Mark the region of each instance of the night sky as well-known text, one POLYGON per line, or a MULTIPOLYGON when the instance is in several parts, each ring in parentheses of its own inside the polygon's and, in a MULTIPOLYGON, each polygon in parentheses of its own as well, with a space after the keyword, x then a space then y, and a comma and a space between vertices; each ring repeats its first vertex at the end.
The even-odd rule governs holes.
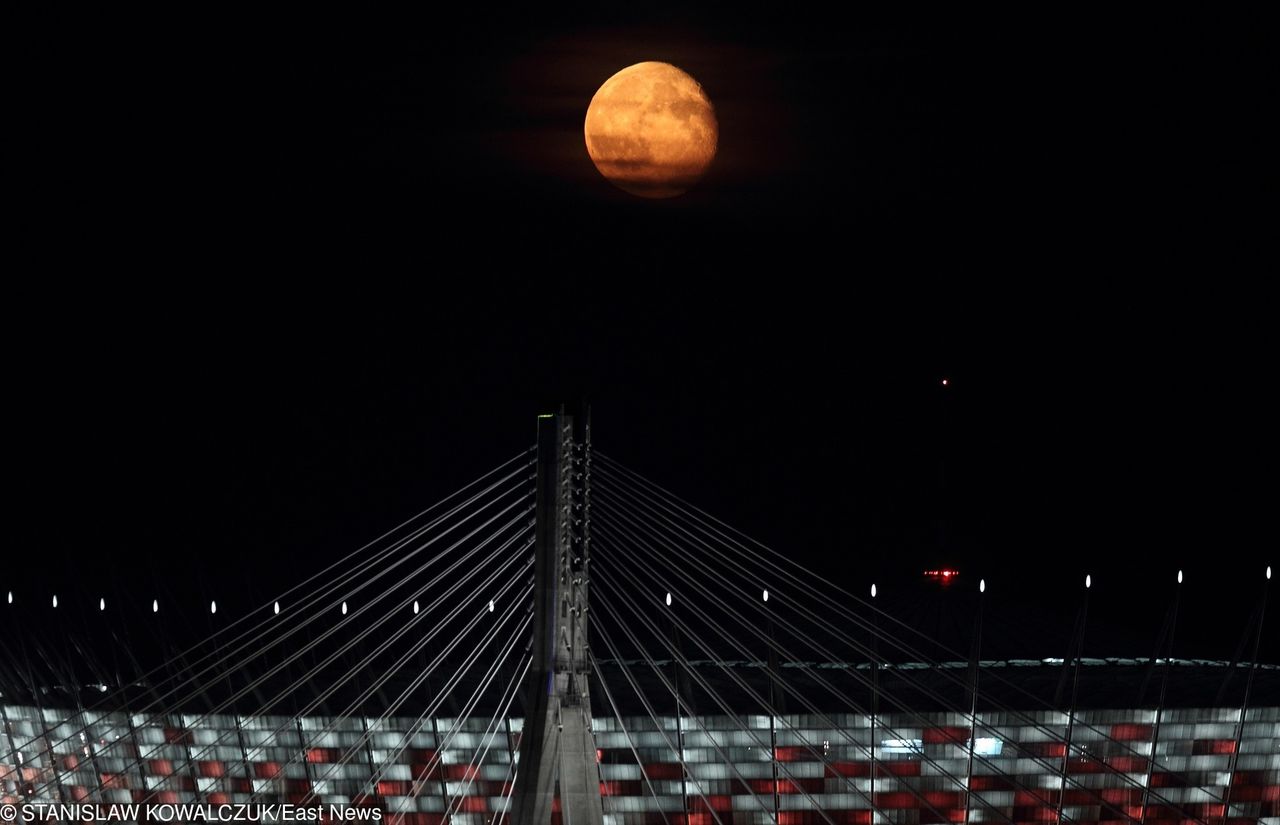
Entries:
POLYGON ((1274 556, 1276 303, 1268 294, 1275 221, 1274 144, 1264 129, 1275 100, 1260 27, 1228 20, 889 19, 798 7, 631 13, 532 4, 398 19, 65 20, 19 92, 20 231, 32 248, 12 269, 4 326, 9 531, 1 575, 45 628, 72 620, 47 608, 50 593, 92 607, 101 591, 139 613, 158 595, 191 610, 172 621, 175 636, 207 630, 210 597, 234 617, 533 443, 535 414, 589 400, 598 448, 860 594, 875 580, 911 593, 903 609, 968 617, 978 576, 988 578, 996 623, 1061 657, 1086 572, 1094 575, 1092 651, 1149 656, 1179 568, 1187 570, 1179 655, 1231 656, 1274 556), (670 61, 697 77, 718 109, 721 152, 698 188, 670 202, 640 201, 608 185, 585 155, 581 122, 592 93, 616 70, 643 59, 670 61), (953 593, 920 590, 919 571, 945 563, 963 572, 953 593))

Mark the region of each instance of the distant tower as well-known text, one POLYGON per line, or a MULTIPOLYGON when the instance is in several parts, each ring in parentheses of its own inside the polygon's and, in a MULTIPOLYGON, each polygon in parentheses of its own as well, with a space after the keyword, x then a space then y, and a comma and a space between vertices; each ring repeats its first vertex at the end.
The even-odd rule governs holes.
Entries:
POLYGON ((577 433, 571 416, 560 414, 539 416, 537 446, 533 660, 526 685, 525 717, 510 819, 516 825, 546 825, 550 820, 558 782, 563 821, 575 825, 603 825, 596 747, 591 728, 587 649, 588 582, 590 543, 590 416, 577 433))

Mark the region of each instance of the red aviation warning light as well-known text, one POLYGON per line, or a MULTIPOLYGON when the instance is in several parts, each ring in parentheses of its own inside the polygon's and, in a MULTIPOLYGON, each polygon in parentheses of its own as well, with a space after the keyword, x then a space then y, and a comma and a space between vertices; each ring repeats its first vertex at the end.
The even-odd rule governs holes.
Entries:
POLYGON ((949 585, 955 581, 961 573, 953 568, 942 568, 924 571, 924 576, 929 579, 944 585, 949 585))

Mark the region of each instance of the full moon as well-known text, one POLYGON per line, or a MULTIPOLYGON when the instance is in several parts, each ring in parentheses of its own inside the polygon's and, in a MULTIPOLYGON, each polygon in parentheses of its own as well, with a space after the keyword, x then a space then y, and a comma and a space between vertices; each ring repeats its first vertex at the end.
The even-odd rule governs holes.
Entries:
POLYGON ((699 83, 683 70, 663 62, 642 62, 623 69, 608 79, 594 95, 586 113, 584 132, 588 154, 602 175, 624 191, 646 198, 666 198, 680 195, 698 182, 716 154, 719 130, 714 108, 699 83))

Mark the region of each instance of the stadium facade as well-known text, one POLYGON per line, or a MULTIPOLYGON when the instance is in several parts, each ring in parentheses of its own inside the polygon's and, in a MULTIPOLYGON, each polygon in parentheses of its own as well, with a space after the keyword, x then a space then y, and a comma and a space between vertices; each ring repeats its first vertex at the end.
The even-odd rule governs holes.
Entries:
MULTIPOLYGON (((1032 712, 1027 714, 979 713, 976 739, 964 715, 934 712, 867 715, 657 717, 594 718, 605 820, 614 825, 665 823, 735 823, 1128 822, 1222 822, 1237 823, 1280 822, 1280 707, 1256 707, 1242 714, 1239 708, 1147 709, 1032 712)), ((5 757, 0 763, 3 802, 210 803, 352 804, 379 808, 389 820, 420 825, 448 822, 473 825, 506 821, 522 720, 391 719, 266 716, 177 716, 160 723, 145 716, 5 706, 5 757)))

